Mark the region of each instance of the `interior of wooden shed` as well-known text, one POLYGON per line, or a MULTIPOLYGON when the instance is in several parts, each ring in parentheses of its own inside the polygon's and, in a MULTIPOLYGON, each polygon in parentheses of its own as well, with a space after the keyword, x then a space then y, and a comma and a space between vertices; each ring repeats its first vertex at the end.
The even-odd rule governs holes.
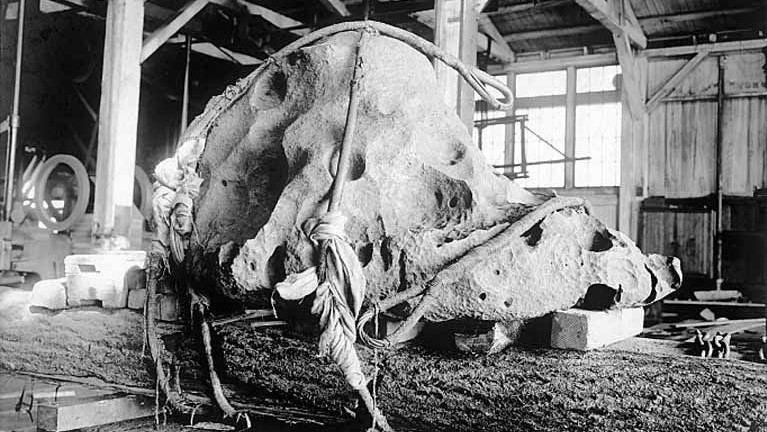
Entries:
MULTIPOLYGON (((0 241, 0 431, 50 430, 275 430, 761 430, 766 427, 767 278, 767 2, 760 0, 3 0, 0 4, 0 136, 5 141, 0 241), (201 123, 226 100, 236 100, 260 72, 280 62, 282 50, 322 29, 357 22, 383 23, 413 33, 470 69, 494 78, 514 94, 501 105, 481 96, 459 73, 433 58, 438 93, 455 124, 463 125, 492 172, 539 197, 585 197, 591 215, 638 246, 643 253, 679 258, 683 279, 669 296, 635 305, 638 316, 616 307, 585 318, 576 309, 558 310, 501 329, 490 320, 454 319, 441 326, 425 318, 415 325, 400 350, 387 337, 408 320, 388 315, 379 303, 365 303, 360 316, 375 315, 375 327, 354 315, 361 335, 367 327, 389 345, 371 344, 353 329, 373 404, 351 390, 332 361, 317 358, 318 325, 302 314, 298 324, 280 316, 272 293, 260 294, 265 306, 236 305, 233 298, 198 314, 193 294, 182 292, 183 281, 169 282, 167 291, 149 292, 153 252, 163 234, 156 221, 164 218, 172 232, 177 221, 162 213, 163 186, 162 161, 179 159, 201 123), (173 384, 182 386, 186 411, 173 404, 173 384), (223 408, 216 387, 231 400, 235 415, 223 408), (584 325, 560 324, 557 313, 584 325)), ((222 247, 213 258, 186 259, 203 274, 233 260, 222 247)), ((159 274, 171 280, 173 246, 163 243, 165 264, 159 274)), ((232 271, 209 276, 230 282, 239 277, 232 271)), ((367 252, 352 244, 360 261, 367 252)))

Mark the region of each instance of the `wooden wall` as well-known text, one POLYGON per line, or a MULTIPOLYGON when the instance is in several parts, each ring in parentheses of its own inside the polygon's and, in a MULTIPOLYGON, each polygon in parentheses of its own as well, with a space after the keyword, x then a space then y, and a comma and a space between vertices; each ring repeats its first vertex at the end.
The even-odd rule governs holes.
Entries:
MULTIPOLYGON (((634 186, 645 187, 648 196, 664 196, 668 198, 692 198, 716 193, 716 166, 718 57, 709 55, 647 118, 645 148, 634 149, 635 161, 634 169, 641 173, 634 186)), ((767 188, 767 87, 765 83, 765 53, 757 52, 726 53, 723 57, 725 82, 722 155, 723 190, 725 195, 752 196, 755 188, 767 188)), ((645 252, 679 256, 684 272, 713 276, 715 225, 714 213, 710 211, 695 212, 648 212, 642 214, 639 230, 640 244, 645 252)), ((689 60, 685 58, 650 58, 648 64, 647 92, 649 98, 689 60)), ((725 208, 725 229, 740 229, 730 222, 729 208, 725 208)), ((737 280, 738 275, 725 270, 725 282, 737 280)))
MULTIPOLYGON (((716 151, 718 71, 717 57, 711 55, 701 63, 661 105, 650 114, 648 129, 648 195, 684 198, 707 195, 716 192, 716 151)), ((724 106, 723 161, 724 193, 730 195, 751 195, 754 188, 767 188, 767 90, 764 71, 765 55, 758 53, 726 54, 725 59, 725 101, 724 106)), ((687 60, 683 59, 650 59, 648 67, 648 94, 653 95, 687 60)))

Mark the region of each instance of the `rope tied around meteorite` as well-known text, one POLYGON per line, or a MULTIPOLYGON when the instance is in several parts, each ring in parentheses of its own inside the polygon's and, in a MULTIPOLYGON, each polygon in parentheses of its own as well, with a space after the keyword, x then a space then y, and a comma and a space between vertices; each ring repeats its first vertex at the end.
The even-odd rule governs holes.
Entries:
POLYGON ((356 339, 356 320, 362 305, 366 282, 359 261, 344 232, 345 217, 338 211, 325 214, 314 227, 309 235, 310 239, 321 248, 321 254, 324 258, 323 265, 310 267, 302 272, 288 276, 285 281, 278 283, 275 288, 280 297, 286 300, 297 300, 316 292, 315 299, 311 309, 312 313, 319 316, 319 324, 323 331, 320 337, 319 346, 320 354, 329 356, 337 363, 343 372, 348 383, 356 390, 365 385, 360 363, 353 346, 356 339))

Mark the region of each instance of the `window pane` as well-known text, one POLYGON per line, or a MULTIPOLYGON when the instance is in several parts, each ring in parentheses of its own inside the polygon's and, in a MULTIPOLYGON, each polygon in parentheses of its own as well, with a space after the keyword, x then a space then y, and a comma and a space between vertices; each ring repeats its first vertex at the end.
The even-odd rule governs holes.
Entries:
MULTIPOLYGON (((473 139, 482 151, 487 161, 491 165, 499 165, 504 164, 505 134, 505 124, 498 124, 478 127, 473 128, 473 139)), ((475 108, 474 121, 504 117, 508 115, 506 112, 489 109, 487 104, 477 92, 474 92, 475 108)), ((490 94, 497 98, 503 98, 503 95, 497 90, 488 86, 490 94)), ((503 74, 492 76, 502 83, 507 84, 507 75, 503 74)), ((496 171, 503 172, 500 169, 496 171)))
MULTIPOLYGON (((500 165, 504 164, 505 142, 505 124, 495 124, 482 127, 475 127, 473 131, 473 139, 482 151, 489 165, 500 165)), ((475 113, 475 121, 487 119, 505 117, 506 112, 493 110, 485 113, 479 111, 475 113)))
POLYGON ((575 186, 612 186, 619 185, 620 179, 621 104, 618 102, 588 105, 580 105, 576 107, 576 126, 575 157, 589 157, 592 159, 575 162, 575 186))
POLYGON ((618 74, 620 74, 620 67, 616 65, 611 66, 606 66, 586 68, 579 68, 576 73, 577 79, 576 89, 577 93, 597 92, 606 91, 613 91, 617 89, 618 74))
MULTIPOLYGON (((559 106, 538 108, 516 109, 516 115, 528 115, 526 126, 529 130, 524 131, 526 158, 527 163, 532 162, 563 159, 564 146, 565 136, 565 106, 559 106)), ((528 178, 520 178, 516 180, 522 187, 564 187, 564 163, 546 163, 527 166, 527 172, 528 178)), ((515 126, 514 161, 515 165, 521 163, 522 139, 521 123, 517 122, 515 126)), ((514 171, 519 172, 521 167, 517 166, 514 171)))
POLYGON ((562 95, 566 94, 566 70, 553 71, 536 73, 520 74, 516 76, 516 97, 532 97, 539 96, 562 95))

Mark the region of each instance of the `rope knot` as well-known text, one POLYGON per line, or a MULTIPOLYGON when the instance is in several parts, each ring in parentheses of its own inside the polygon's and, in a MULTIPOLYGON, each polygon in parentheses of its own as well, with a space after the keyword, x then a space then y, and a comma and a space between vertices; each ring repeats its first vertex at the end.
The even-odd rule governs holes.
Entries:
POLYGON ((325 241, 333 240, 348 243, 349 241, 344 231, 344 228, 348 218, 338 211, 333 211, 325 214, 310 227, 309 234, 309 238, 316 244, 325 241))

